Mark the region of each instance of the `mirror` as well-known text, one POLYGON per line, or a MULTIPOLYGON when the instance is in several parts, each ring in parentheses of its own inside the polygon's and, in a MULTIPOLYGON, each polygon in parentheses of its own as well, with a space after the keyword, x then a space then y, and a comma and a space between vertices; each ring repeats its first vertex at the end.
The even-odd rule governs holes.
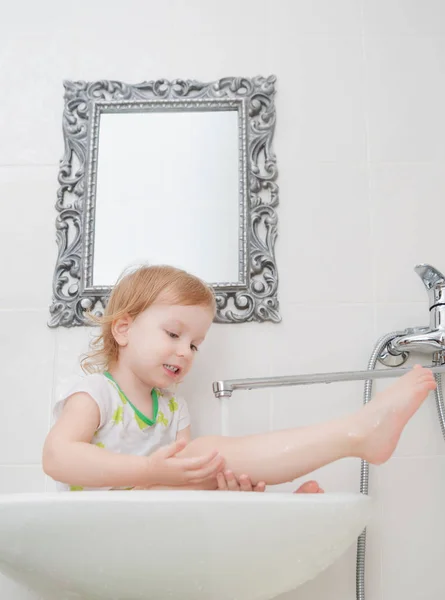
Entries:
POLYGON ((114 113, 102 115, 99 139, 97 181, 95 209, 94 254, 92 277, 93 286, 104 286, 112 284, 126 267, 135 262, 167 263, 190 271, 210 283, 238 281, 238 231, 239 227, 238 152, 238 116, 236 111, 181 112, 114 113), (120 244, 124 233, 125 243, 120 244))
POLYGON ((60 165, 56 228, 59 252, 54 277, 50 327, 86 325, 85 312, 102 313, 114 283, 123 270, 135 264, 170 264, 192 272, 214 286, 217 303, 216 322, 280 321, 277 295, 278 279, 274 253, 277 225, 276 209, 278 198, 276 159, 272 149, 272 139, 275 123, 274 76, 249 79, 227 78, 211 83, 178 80, 147 82, 133 86, 114 81, 82 82, 65 82, 65 108, 63 118, 65 153, 60 165))

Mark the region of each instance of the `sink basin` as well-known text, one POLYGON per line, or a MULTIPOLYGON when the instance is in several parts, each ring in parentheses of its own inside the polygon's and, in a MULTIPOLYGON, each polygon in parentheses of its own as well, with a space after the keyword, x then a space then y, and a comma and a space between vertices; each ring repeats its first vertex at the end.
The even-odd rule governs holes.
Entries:
POLYGON ((358 494, 318 494, 312 495, 269 492, 264 494, 196 491, 78 492, 0 495, 0 571, 35 591, 46 600, 266 600, 294 588, 314 577, 332 563, 356 540, 371 516, 371 499, 358 494))

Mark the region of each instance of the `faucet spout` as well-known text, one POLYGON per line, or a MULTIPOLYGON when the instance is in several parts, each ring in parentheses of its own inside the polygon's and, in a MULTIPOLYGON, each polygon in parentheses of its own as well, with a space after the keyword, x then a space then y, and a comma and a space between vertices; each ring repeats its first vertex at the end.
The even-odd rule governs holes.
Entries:
MULTIPOLYGON (((409 369, 387 369, 383 370, 374 370, 318 373, 299 375, 240 379, 217 381, 213 382, 213 392, 217 398, 226 397, 231 397, 233 392, 237 390, 247 390, 263 388, 329 383, 347 381, 353 381, 377 379, 400 377, 411 370, 409 369)), ((432 365, 430 368, 433 373, 445 373, 445 366, 432 365)))

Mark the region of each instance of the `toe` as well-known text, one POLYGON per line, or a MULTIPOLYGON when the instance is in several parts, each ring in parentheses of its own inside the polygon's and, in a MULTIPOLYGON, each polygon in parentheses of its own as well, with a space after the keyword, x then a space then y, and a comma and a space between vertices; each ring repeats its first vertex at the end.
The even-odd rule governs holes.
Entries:
POLYGON ((306 482, 299 487, 296 491, 295 493, 317 493, 319 489, 319 484, 315 481, 311 480, 311 481, 306 482))

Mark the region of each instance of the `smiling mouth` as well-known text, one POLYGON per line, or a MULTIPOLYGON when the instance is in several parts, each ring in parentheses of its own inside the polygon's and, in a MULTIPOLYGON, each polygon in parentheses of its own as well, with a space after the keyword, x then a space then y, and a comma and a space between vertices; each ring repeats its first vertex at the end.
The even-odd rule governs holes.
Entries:
POLYGON ((180 374, 179 373, 181 369, 180 368, 173 365, 165 364, 164 363, 164 368, 174 375, 180 374))

